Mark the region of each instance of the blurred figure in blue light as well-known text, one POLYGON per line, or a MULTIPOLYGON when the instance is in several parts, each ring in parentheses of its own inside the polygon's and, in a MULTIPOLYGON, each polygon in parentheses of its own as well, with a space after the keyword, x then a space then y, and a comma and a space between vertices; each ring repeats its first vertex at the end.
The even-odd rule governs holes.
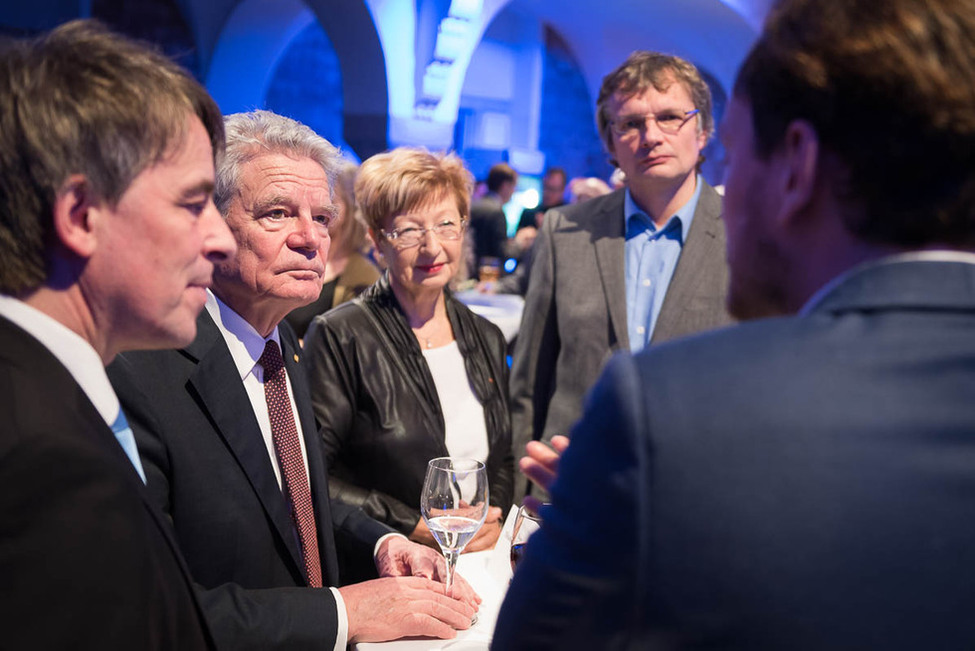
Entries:
POLYGON ((606 182, 596 177, 574 178, 569 185, 570 195, 571 199, 570 203, 577 203, 608 194, 611 192, 611 188, 606 182))
POLYGON ((497 163, 491 167, 487 180, 487 194, 483 197, 475 200, 471 205, 470 225, 474 247, 474 256, 477 266, 473 274, 480 278, 481 274, 479 269, 484 258, 492 258, 500 262, 507 254, 507 221, 502 206, 510 201, 517 185, 518 173, 507 163, 497 163))

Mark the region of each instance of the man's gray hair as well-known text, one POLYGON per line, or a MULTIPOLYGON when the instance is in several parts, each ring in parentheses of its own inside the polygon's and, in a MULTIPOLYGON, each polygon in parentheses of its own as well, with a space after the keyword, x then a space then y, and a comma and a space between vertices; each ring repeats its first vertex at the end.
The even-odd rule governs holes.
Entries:
POLYGON ((339 150, 304 124, 290 118, 265 110, 257 110, 225 116, 226 150, 218 159, 217 164, 214 200, 219 211, 224 215, 232 197, 238 192, 240 181, 240 171, 243 164, 262 154, 278 153, 296 157, 305 157, 316 161, 326 172, 330 193, 333 187, 336 171, 343 160, 339 150))
POLYGON ((57 241, 53 218, 55 202, 70 175, 82 175, 92 196, 114 207, 138 175, 179 152, 195 119, 205 127, 214 153, 224 147, 223 121, 218 105, 188 72, 153 49, 109 30, 95 20, 74 20, 36 38, 0 44, 0 292, 23 297, 49 280, 52 245, 57 241))

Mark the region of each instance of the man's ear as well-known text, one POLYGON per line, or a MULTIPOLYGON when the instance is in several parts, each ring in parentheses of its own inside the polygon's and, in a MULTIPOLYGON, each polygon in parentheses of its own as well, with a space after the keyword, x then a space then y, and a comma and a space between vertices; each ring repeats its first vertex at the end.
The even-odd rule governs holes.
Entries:
POLYGON ((94 193, 86 177, 82 175, 71 175, 63 184, 55 197, 53 215, 54 230, 62 246, 84 259, 90 257, 95 249, 96 239, 93 226, 94 217, 93 212, 99 209, 94 197, 94 193))
POLYGON ((821 150, 818 136, 812 125, 804 120, 794 120, 787 127, 778 154, 780 161, 779 169, 781 173, 779 180, 782 201, 780 205, 780 219, 786 222, 792 221, 804 215, 807 207, 815 197, 815 189, 817 185, 821 150))

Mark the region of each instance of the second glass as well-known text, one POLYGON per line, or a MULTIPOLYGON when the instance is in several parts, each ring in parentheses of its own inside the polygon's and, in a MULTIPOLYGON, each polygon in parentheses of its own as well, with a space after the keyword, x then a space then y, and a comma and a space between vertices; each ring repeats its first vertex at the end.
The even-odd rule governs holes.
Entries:
POLYGON ((528 540, 540 527, 542 522, 540 517, 528 510, 525 506, 521 506, 518 511, 515 521, 512 533, 510 557, 512 572, 514 572, 524 553, 528 540))

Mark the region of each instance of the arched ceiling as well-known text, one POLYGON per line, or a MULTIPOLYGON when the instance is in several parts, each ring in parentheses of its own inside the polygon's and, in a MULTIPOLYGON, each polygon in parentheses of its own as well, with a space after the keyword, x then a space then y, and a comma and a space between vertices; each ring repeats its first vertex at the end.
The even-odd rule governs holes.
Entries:
POLYGON ((560 32, 568 42, 582 68, 592 96, 596 97, 602 77, 618 65, 634 50, 643 49, 663 51, 681 56, 706 69, 727 89, 731 86, 738 67, 758 33, 760 26, 771 0, 561 0, 510 0, 509 9, 534 15, 560 32))
MULTIPOLYGON (((591 92, 596 93, 602 76, 616 66, 634 49, 666 50, 689 59, 710 71, 726 88, 730 86, 740 61, 759 31, 762 20, 773 0, 509 0, 510 7, 536 16, 559 31, 570 44, 585 73, 591 92)), ((240 0, 173 0, 181 9, 196 40, 204 75, 222 29, 240 0)), ((84 13, 78 9, 87 6, 84 0, 37 0, 31 3, 0 3, 0 24, 34 30, 52 27, 59 22, 84 13)), ((328 12, 345 12, 353 1, 365 4, 365 0, 338 0, 324 3, 328 12)), ((398 2, 411 0, 388 0, 398 2)))

